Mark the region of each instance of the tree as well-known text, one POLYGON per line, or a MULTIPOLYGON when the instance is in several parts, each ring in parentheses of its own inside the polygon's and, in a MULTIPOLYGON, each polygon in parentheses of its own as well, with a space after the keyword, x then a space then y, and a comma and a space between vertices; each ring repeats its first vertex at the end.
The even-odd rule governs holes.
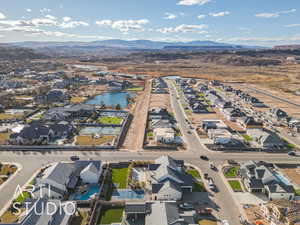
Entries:
POLYGON ((121 110, 121 108, 120 104, 117 104, 115 108, 117 110, 121 110))

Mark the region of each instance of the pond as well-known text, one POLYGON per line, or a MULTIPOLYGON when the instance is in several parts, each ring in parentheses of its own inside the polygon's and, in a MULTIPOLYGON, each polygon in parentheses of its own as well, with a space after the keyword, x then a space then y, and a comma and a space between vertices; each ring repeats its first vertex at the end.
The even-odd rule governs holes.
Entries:
POLYGON ((118 104, 122 107, 120 108, 125 108, 128 106, 128 102, 127 98, 130 97, 134 97, 134 95, 133 93, 123 92, 108 92, 110 93, 106 93, 99 95, 95 96, 94 98, 87 101, 86 104, 96 105, 100 105, 103 103, 108 106, 115 106, 118 104))

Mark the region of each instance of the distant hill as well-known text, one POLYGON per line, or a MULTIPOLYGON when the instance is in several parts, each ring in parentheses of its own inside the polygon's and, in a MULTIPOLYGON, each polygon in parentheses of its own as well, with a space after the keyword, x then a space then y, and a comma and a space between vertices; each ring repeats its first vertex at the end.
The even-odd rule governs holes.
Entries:
POLYGON ((115 39, 111 39, 113 40, 108 40, 88 42, 25 42, 11 43, 11 45, 21 47, 34 48, 32 49, 39 48, 67 47, 71 48, 74 47, 88 47, 95 48, 104 47, 132 49, 162 49, 166 47, 177 46, 191 46, 195 47, 200 46, 219 46, 233 48, 254 48, 250 46, 245 46, 230 44, 214 42, 215 41, 203 41, 181 42, 165 42, 145 40, 136 40, 130 41, 115 39))
POLYGON ((40 54, 36 52, 32 49, 26 48, 16 47, 8 46, 4 44, 3 44, 1 45, 0 46, 0 60, 25 60, 47 58, 47 56, 40 54))
POLYGON ((273 49, 278 50, 300 50, 300 45, 282 45, 278 46, 274 46, 273 49))

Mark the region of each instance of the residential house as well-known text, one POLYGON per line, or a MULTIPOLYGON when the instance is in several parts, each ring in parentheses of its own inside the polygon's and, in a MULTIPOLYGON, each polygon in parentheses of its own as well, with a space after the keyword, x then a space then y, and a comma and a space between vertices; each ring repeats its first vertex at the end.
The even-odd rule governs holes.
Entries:
POLYGON ((287 120, 288 116, 288 114, 284 111, 279 108, 273 108, 269 110, 270 115, 275 118, 275 119, 279 121, 286 120, 287 120))
POLYGON ((153 129, 154 137, 155 141, 158 142, 169 144, 175 143, 175 130, 173 128, 167 127, 158 127, 153 129))
POLYGON ((263 123, 261 122, 256 121, 253 117, 246 116, 244 117, 238 118, 237 121, 244 129, 263 128, 263 123))
POLYGON ((191 108, 194 113, 206 113, 208 112, 207 107, 207 106, 201 103, 195 103, 191 105, 191 108))
POLYGON ((18 221, 13 223, 6 223, 2 225, 70 225, 73 217, 75 215, 77 208, 76 202, 68 201, 62 202, 58 200, 50 200, 46 198, 40 198, 38 199, 27 200, 26 203, 27 208, 26 213, 23 213, 18 221))
POLYGON ((258 144, 259 147, 266 149, 282 148, 283 147, 286 145, 284 141, 275 133, 265 129, 247 129, 247 134, 252 137, 254 141, 258 144))
POLYGON ((19 132, 15 133, 11 133, 9 142, 12 144, 23 145, 48 144, 50 140, 50 139, 53 135, 53 131, 47 126, 38 122, 35 122, 23 127, 23 129, 19 132))
POLYGON ((97 184, 99 181, 100 177, 102 173, 102 168, 101 161, 92 161, 94 162, 90 162, 80 173, 80 177, 83 183, 92 184, 97 184))
POLYGON ((267 196, 269 200, 284 199, 291 200, 295 197, 293 186, 284 182, 280 177, 282 176, 278 171, 274 171, 270 166, 263 162, 258 162, 250 161, 245 163, 241 165, 240 174, 242 179, 245 187, 247 191, 254 193, 263 193, 267 196))
POLYGON ((195 211, 191 211, 188 215, 184 212, 180 212, 178 208, 177 203, 173 201, 167 202, 152 202, 130 203, 126 203, 125 208, 125 216, 124 223, 121 225, 128 224, 132 224, 128 221, 142 221, 138 224, 153 225, 195 225, 196 223, 195 218, 194 220, 195 211))
POLYGON ((186 191, 192 191, 194 183, 194 178, 183 170, 174 159, 169 156, 162 156, 155 160, 154 164, 149 165, 151 177, 152 191, 152 200, 177 200, 181 199, 182 195, 180 192, 182 193, 186 191))
POLYGON ((226 108, 222 110, 227 120, 231 121, 236 122, 238 118, 241 118, 246 116, 246 114, 238 108, 226 108))
POLYGON ((267 203, 261 205, 261 209, 266 220, 270 222, 271 225, 299 225, 300 223, 300 202, 298 201, 290 201, 285 199, 282 199, 278 200, 274 200, 267 203))
POLYGON ((70 94, 69 96, 65 91, 61 90, 51 90, 44 96, 40 96, 42 101, 48 104, 51 103, 63 103, 67 102, 70 98, 70 94))

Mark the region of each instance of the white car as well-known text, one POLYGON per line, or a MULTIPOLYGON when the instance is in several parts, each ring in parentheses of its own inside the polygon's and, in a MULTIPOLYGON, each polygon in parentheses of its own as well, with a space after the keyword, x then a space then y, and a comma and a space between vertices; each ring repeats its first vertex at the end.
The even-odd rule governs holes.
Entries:
POLYGON ((222 225, 229 225, 229 224, 228 220, 223 220, 221 221, 222 225))

